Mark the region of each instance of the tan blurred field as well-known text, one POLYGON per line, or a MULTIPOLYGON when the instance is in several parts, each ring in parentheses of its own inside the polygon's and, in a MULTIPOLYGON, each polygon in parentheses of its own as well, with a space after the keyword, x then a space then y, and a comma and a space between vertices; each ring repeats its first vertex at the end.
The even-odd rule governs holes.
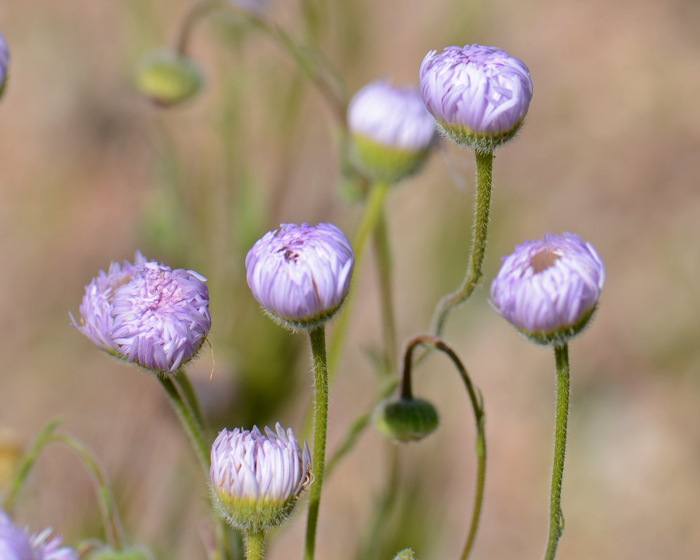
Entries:
MULTIPOLYGON (((179 0, 5 0, 0 6, 0 29, 11 48, 11 76, 0 110, 0 425, 26 446, 49 419, 64 417, 63 428, 93 447, 111 476, 130 538, 173 560, 205 559, 197 528, 207 509, 207 489, 174 414, 155 380, 107 359, 70 325, 68 311, 77 312, 85 284, 112 260, 132 259, 136 249, 174 266, 194 269, 210 279, 216 371, 206 353, 192 371, 208 412, 219 421, 279 421, 300 431, 311 386, 304 337, 284 333, 259 314, 246 288, 243 258, 255 239, 281 222, 330 221, 352 234, 362 209, 341 197, 329 112, 315 89, 298 76, 288 57, 263 37, 223 17, 212 17, 197 29, 190 53, 204 66, 209 85, 201 96, 185 106, 163 112, 137 96, 131 84, 131 69, 147 50, 171 43, 187 2, 179 0), (277 360, 289 369, 289 386, 265 376, 266 362, 243 351, 249 345, 265 356, 267 340, 260 332, 276 337, 277 360), (242 370, 249 371, 245 391, 275 392, 275 404, 238 398, 242 370)), ((446 335, 485 394, 489 456, 485 509, 473 559, 538 558, 546 541, 554 405, 554 362, 550 351, 526 343, 488 306, 488 283, 515 245, 547 233, 575 232, 595 246, 607 267, 607 281, 595 323, 571 345, 572 405, 563 501, 566 526, 558 557, 564 560, 688 560, 700 557, 700 100, 700 3, 688 0, 490 2, 329 0, 324 49, 345 76, 350 92, 384 75, 399 83, 414 83, 426 51, 471 43, 500 46, 529 65, 535 90, 527 121, 517 139, 496 154, 491 232, 483 288, 452 316, 446 335)), ((395 262, 396 303, 400 341, 425 330, 438 297, 459 285, 467 263, 473 190, 473 154, 446 145, 421 175, 397 187, 390 195, 388 211, 395 262), (456 187, 446 162, 467 181, 456 187)), ((430 440, 402 449, 398 523, 421 560, 458 558, 467 531, 475 476, 474 432, 466 395, 447 361, 436 355, 416 375, 416 392, 438 405, 443 425, 430 440)), ((319 529, 318 559, 353 560, 385 477, 386 444, 371 430, 325 486, 319 529)), ((20 498, 16 519, 36 530, 51 525, 74 545, 83 537, 102 537, 93 487, 77 459, 65 449, 49 448, 20 498)), ((358 286, 349 340, 331 396, 329 450, 337 448, 351 420, 369 408, 377 385, 366 350, 380 339, 378 290, 373 260, 369 257, 358 286)), ((269 560, 302 556, 303 514, 270 542, 269 560)), ((298 3, 276 3, 271 16, 301 37, 298 3)))

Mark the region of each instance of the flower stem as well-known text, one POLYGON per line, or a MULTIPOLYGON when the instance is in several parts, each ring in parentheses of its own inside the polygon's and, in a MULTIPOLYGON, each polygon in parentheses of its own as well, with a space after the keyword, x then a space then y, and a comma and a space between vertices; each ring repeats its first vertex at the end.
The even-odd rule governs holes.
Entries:
POLYGON ((486 247, 492 185, 492 174, 493 152, 476 152, 477 186, 471 255, 468 269, 464 281, 458 290, 444 297, 438 304, 433 316, 431 330, 435 336, 441 336, 448 316, 452 309, 469 298, 482 277, 482 266, 486 247))
POLYGON ((564 528, 564 519, 561 507, 561 495, 565 456, 570 390, 568 344, 554 346, 557 374, 556 425, 553 470, 551 487, 549 536, 544 560, 551 560, 555 558, 558 542, 564 528))
POLYGON ((258 532, 250 532, 245 535, 245 546, 246 552, 245 556, 247 560, 262 560, 264 557, 264 542, 265 534, 263 530, 258 532))
POLYGON ((158 377, 159 380, 171 402, 185 430, 190 438, 196 454, 205 472, 207 480, 209 476, 210 458, 210 451, 206 441, 206 437, 203 430, 189 406, 186 404, 172 380, 169 378, 158 377))
POLYGON ((226 8, 227 2, 224 0, 204 0, 193 5, 185 15, 179 29, 176 42, 176 52, 181 56, 186 56, 190 38, 195 26, 200 20, 211 12, 219 9, 226 8))
MULTIPOLYGON (((385 182, 376 182, 372 188, 352 243, 355 254, 355 266, 353 274, 354 279, 359 279, 364 254, 369 238, 376 228, 382 214, 384 204, 390 185, 385 182)), ((329 371, 335 374, 340 359, 348 329, 354 299, 348 299, 345 310, 340 316, 335 326, 329 347, 329 371)), ((358 280, 353 280, 354 284, 358 280)))
POLYGON ((175 383, 181 392, 185 402, 189 408, 203 433, 206 433, 207 425, 194 389, 190 381, 183 368, 179 368, 173 376, 175 383))
POLYGON ((316 534, 325 464, 325 454, 328 412, 328 374, 325 341, 325 326, 318 326, 309 331, 313 361, 314 373, 315 403, 315 427, 313 457, 313 472, 314 480, 310 491, 304 560, 313 560, 315 549, 316 534))
POLYGON ((447 354, 454 364, 463 380, 469 396, 474 414, 477 435, 476 442, 477 464, 477 475, 475 496, 472 517, 466 542, 460 560, 467 560, 472 550, 478 528, 483 502, 485 483, 486 459, 485 413, 481 392, 473 385, 466 369, 454 350, 439 338, 429 335, 419 335, 412 339, 407 345, 404 358, 404 369, 402 379, 401 394, 403 398, 412 398, 411 383, 412 355, 415 348, 418 344, 429 345, 447 354))
POLYGON ((393 375, 397 370, 397 356, 396 327, 392 288, 392 259, 388 235, 388 226, 384 209, 382 207, 377 223, 374 237, 379 276, 382 318, 385 371, 393 375))

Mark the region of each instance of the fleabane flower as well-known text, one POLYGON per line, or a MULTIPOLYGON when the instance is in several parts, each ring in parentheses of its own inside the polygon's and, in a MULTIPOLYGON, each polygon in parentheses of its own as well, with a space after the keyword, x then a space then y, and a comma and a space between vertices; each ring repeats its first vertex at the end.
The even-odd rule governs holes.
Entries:
POLYGON ((384 80, 370 83, 359 90, 351 100, 348 110, 348 126, 352 137, 357 159, 362 167, 377 179, 395 182, 416 173, 425 162, 438 137, 434 119, 428 111, 417 89, 412 87, 397 87, 384 80))
POLYGON ((242 9, 257 15, 260 15, 266 12, 272 0, 226 0, 231 4, 242 9))
POLYGON ((491 285, 490 293, 493 306, 497 312, 529 338, 540 344, 563 344, 582 330, 588 323, 596 309, 605 279, 604 265, 593 247, 574 234, 564 233, 561 237, 548 234, 541 240, 527 241, 508 257, 503 258, 501 269, 491 285))
POLYGON ((135 256, 134 265, 127 261, 122 264, 112 262, 107 272, 100 270, 97 276, 85 287, 85 291, 80 308, 80 323, 76 322, 75 318, 69 313, 73 326, 90 339, 97 348, 115 355, 119 354, 119 347, 110 336, 113 320, 111 315, 113 298, 116 290, 133 279, 135 270, 147 262, 146 258, 138 251, 135 256))
POLYGON ((460 47, 448 47, 439 55, 436 50, 428 53, 421 64, 420 73, 420 91, 426 106, 447 136, 456 142, 482 152, 491 151, 514 136, 522 124, 527 113, 533 92, 533 86, 528 69, 522 61, 495 47, 475 45, 460 47))
POLYGON ((9 58, 9 50, 6 42, 2 34, 0 32, 0 98, 4 92, 7 81, 8 74, 9 58))
POLYGON ((135 269, 132 281, 119 288, 114 295, 111 312, 113 320, 110 337, 117 346, 119 354, 128 361, 160 375, 172 373, 194 357, 203 344, 211 326, 208 289, 205 283, 206 279, 194 271, 179 269, 173 270, 165 265, 149 262, 135 269))
POLYGON ((340 307, 348 293, 354 264, 354 253, 349 241, 343 232, 332 224, 323 223, 313 226, 304 223, 300 226, 293 224, 281 224, 279 229, 269 232, 252 247, 246 258, 247 282, 255 298, 271 316, 290 329, 312 328, 330 319, 340 307))
POLYGON ((0 509, 0 559, 5 560, 79 560, 79 555, 73 548, 61 546, 61 537, 57 536, 51 537, 52 530, 50 528, 30 536, 26 530, 14 524, 6 513, 0 509))
POLYGON ((266 427, 264 436, 255 426, 252 431, 236 429, 232 431, 222 430, 212 445, 210 477, 214 504, 219 513, 233 526, 247 533, 263 531, 280 523, 289 516, 301 493, 312 481, 310 453, 306 442, 302 450, 290 428, 285 432, 278 422, 275 432, 266 427))

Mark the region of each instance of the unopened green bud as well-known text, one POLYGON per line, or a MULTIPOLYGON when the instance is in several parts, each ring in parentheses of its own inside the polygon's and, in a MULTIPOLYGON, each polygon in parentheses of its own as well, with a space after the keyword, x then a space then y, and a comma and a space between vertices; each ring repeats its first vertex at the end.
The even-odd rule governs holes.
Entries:
POLYGON ((415 555, 412 549, 408 548, 397 553, 397 554, 394 559, 395 560, 415 560, 415 555))
POLYGON ((135 78, 136 86, 139 91, 160 106, 169 107, 186 101, 195 96, 201 89, 203 85, 203 77, 199 66, 192 60, 171 51, 158 51, 149 54, 138 65, 135 78))
POLYGON ((395 443, 405 443, 422 440, 437 429, 439 422, 438 414, 433 404, 421 399, 401 398, 397 400, 385 400, 379 403, 373 414, 374 423, 378 432, 395 443))

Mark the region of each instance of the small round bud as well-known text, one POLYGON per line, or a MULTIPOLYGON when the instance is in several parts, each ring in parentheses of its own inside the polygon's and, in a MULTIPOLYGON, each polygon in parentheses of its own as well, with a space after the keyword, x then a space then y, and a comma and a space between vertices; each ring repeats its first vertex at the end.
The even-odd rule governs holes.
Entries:
POLYGON ((254 297, 273 318, 291 330, 302 328, 312 328, 328 320, 338 311, 348 293, 354 264, 354 253, 349 241, 343 232, 334 225, 322 223, 312 227, 305 223, 300 226, 293 224, 282 224, 279 229, 268 233, 253 246, 246 256, 247 281, 254 297))
POLYGON ((411 398, 401 398, 397 399, 388 399, 379 403, 373 414, 373 418, 376 429, 383 436, 396 443, 405 443, 422 440, 434 432, 439 424, 438 414, 434 406, 426 400, 411 398))
POLYGON ((172 373, 195 356, 201 347, 211 327, 211 317, 209 311, 209 294, 204 277, 195 272, 181 269, 173 270, 169 267, 149 262, 135 269, 133 280, 116 290, 112 303, 112 315, 113 321, 110 336, 122 357, 131 362, 160 375, 172 373))
POLYGON ((9 50, 5 40, 2 34, 0 34, 0 99, 4 92, 6 85, 8 76, 9 56, 9 50))
POLYGON ((407 548, 397 553, 397 554, 394 559, 395 560, 415 560, 415 554, 413 550, 409 548, 407 548))
POLYGON ((394 183, 414 174, 422 167, 438 138, 434 120, 426 108, 417 89, 410 87, 395 87, 383 79, 366 85, 355 94, 348 107, 348 124, 353 140, 355 155, 362 167, 376 179, 394 183))
POLYGON ((533 87, 528 69, 522 61, 495 47, 486 47, 474 44, 462 47, 448 47, 439 55, 434 51, 429 52, 423 60, 420 70, 420 91, 426 106, 447 136, 457 143, 482 152, 490 152, 513 137, 519 129, 527 113, 533 92, 533 87))
POLYGON ((123 266, 118 263, 112 262, 106 274, 102 269, 86 288, 80 307, 80 323, 78 324, 70 312, 72 325, 90 339, 97 348, 114 355, 119 355, 119 345, 112 340, 111 333, 113 321, 112 316, 112 302, 117 289, 133 280, 135 270, 146 263, 147 259, 137 251, 133 265, 128 261, 124 261, 123 266))
POLYGON ((508 257, 503 258, 501 269, 492 283, 490 292, 493 308, 528 338, 539 344, 563 344, 580 332, 589 322, 596 308, 605 281, 605 271, 603 263, 593 247, 574 234, 564 233, 562 237, 546 234, 542 240, 527 241, 508 257))
POLYGON ((210 475, 214 506, 223 518, 233 526, 246 533, 259 532, 280 524, 289 516, 295 505, 301 492, 312 483, 311 458, 307 443, 302 450, 290 429, 284 431, 278 422, 275 432, 266 427, 264 436, 255 426, 252 431, 235 429, 231 431, 222 430, 212 446, 210 475))
POLYGON ((203 85, 203 78, 200 68, 193 60, 170 51, 156 51, 146 56, 138 65, 135 77, 135 84, 138 90, 156 104, 163 107, 168 107, 182 103, 195 96, 201 89, 203 85))

